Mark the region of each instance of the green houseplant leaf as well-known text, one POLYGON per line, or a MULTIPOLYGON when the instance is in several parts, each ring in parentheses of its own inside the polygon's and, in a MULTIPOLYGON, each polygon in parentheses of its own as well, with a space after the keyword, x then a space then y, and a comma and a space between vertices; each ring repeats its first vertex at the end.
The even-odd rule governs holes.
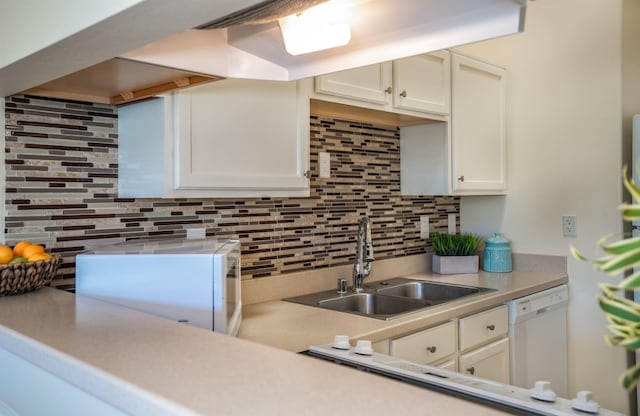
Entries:
POLYGON ((481 238, 473 234, 468 233, 456 234, 436 233, 432 239, 432 246, 436 254, 440 256, 471 256, 476 255, 481 241, 481 238))
MULTIPOLYGON (((609 333, 604 337, 607 344, 633 351, 640 351, 640 304, 623 296, 625 291, 640 289, 640 271, 631 274, 618 284, 601 284, 602 294, 598 296, 598 303, 609 323, 608 329, 609 333)), ((640 237, 625 237, 618 234, 609 234, 599 240, 598 245, 605 254, 602 258, 589 259, 572 246, 571 253, 576 259, 591 262, 596 269, 610 275, 615 275, 632 271, 636 266, 640 266, 640 237)), ((620 379, 620 385, 626 389, 630 390, 636 386, 640 379, 640 363, 624 372, 620 379)), ((624 221, 640 220, 640 204, 636 203, 629 204, 620 204, 618 208, 624 221)), ((624 186, 632 196, 635 201, 640 201, 640 187, 628 176, 626 166, 622 172, 624 186)))

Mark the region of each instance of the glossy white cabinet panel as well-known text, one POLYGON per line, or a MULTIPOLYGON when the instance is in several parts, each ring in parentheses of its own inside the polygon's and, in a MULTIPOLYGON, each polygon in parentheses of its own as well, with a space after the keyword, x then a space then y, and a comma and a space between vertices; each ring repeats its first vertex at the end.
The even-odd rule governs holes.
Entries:
POLYGON ((509 342, 508 338, 504 338, 495 342, 459 356, 459 371, 465 373, 479 377, 507 384, 509 383, 509 342))
POLYGON ((452 53, 452 107, 451 132, 453 191, 505 191, 507 186, 506 147, 506 69, 459 54, 452 53))
POLYGON ((459 319, 459 343, 460 351, 464 351, 475 346, 506 335, 508 330, 508 307, 504 304, 499 307, 459 319))
POLYGON ((393 61, 393 106, 396 108, 443 115, 448 115, 450 111, 450 53, 446 51, 440 51, 416 56, 393 61))
POLYGON ((132 104, 121 108, 119 163, 120 163, 119 197, 303 197, 309 195, 309 87, 303 82, 283 82, 228 79, 186 89, 159 97, 155 100, 132 104))
POLYGON ((399 338, 390 341, 390 355, 396 356, 410 361, 422 364, 431 364, 455 353, 456 349, 456 333, 455 322, 451 321, 441 325, 399 338))
POLYGON ((391 65, 388 63, 381 63, 328 74, 319 76, 315 78, 315 91, 319 93, 337 96, 381 105, 385 105, 389 103, 390 90, 391 86, 391 65))

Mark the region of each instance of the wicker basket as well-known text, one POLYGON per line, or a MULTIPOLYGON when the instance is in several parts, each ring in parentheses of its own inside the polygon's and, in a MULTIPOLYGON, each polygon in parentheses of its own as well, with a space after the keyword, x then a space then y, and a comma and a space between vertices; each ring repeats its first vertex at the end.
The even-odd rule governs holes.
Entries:
POLYGON ((40 288, 50 283, 62 261, 61 255, 53 255, 51 259, 29 262, 0 265, 0 296, 5 296, 19 294, 35 290, 40 288))

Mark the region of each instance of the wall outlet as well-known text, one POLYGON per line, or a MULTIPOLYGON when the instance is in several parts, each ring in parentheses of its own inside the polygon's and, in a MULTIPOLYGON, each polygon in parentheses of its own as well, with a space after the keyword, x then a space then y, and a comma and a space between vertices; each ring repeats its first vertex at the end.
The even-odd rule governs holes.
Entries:
POLYGON ((319 155, 319 177, 322 178, 329 178, 331 177, 330 166, 331 165, 330 161, 331 157, 330 153, 326 152, 319 152, 318 157, 319 155))
POLYGON ((189 229, 185 230, 187 231, 186 235, 187 239, 201 239, 206 237, 206 228, 194 228, 193 229, 189 229))
POLYGON ((562 215, 562 231, 564 237, 577 237, 577 219, 576 215, 562 215))
POLYGON ((456 234, 457 230, 456 225, 456 221, 457 217, 456 214, 448 214, 448 233, 451 234, 456 234))
POLYGON ((430 235, 429 216, 423 215, 421 216, 420 217, 420 238, 423 239, 428 239, 430 235))

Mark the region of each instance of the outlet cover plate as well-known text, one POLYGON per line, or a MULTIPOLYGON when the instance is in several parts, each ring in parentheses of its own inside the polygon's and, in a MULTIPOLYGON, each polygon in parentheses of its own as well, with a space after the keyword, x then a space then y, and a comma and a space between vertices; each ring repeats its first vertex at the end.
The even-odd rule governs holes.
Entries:
POLYGON ((562 215, 562 231, 564 237, 577 237, 577 215, 562 215))
POLYGON ((451 234, 456 234, 457 230, 456 223, 457 219, 457 215, 454 213, 452 214, 448 214, 448 233, 451 234))
POLYGON ((318 156, 319 158, 319 178, 330 178, 331 174, 330 168, 331 162, 331 157, 330 153, 326 152, 319 152, 318 156))
POLYGON ((425 215, 421 215, 420 218, 420 238, 423 239, 428 239, 430 235, 429 220, 429 216, 425 215))

